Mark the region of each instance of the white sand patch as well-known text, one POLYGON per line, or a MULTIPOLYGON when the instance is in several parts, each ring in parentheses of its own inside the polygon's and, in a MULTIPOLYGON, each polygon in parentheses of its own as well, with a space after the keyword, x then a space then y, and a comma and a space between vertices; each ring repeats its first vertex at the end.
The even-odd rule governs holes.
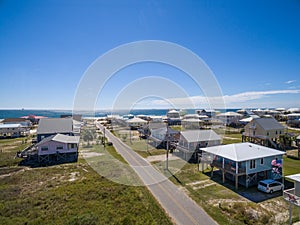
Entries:
POLYGON ((187 183, 187 185, 192 186, 199 185, 205 183, 210 182, 210 180, 204 180, 200 181, 197 181, 189 183, 187 183))
POLYGON ((196 190, 204 188, 211 186, 217 185, 214 183, 207 183, 209 184, 205 184, 200 186, 192 187, 194 191, 195 190, 196 190))
POLYGON ((211 186, 216 185, 216 183, 211 181, 212 180, 203 180, 201 181, 197 181, 190 183, 189 183, 186 185, 192 186, 193 190, 196 190, 211 186))
POLYGON ((100 156, 104 155, 104 153, 90 152, 81 152, 81 156, 84 158, 89 158, 93 157, 100 156))
POLYGON ((78 172, 72 172, 70 175, 70 179, 68 181, 72 182, 78 179, 77 175, 78 177, 80 173, 78 172))
MULTIPOLYGON (((162 154, 164 155, 159 155, 149 156, 145 159, 149 162, 155 162, 162 161, 166 161, 166 154, 162 154)), ((180 158, 172 154, 169 154, 169 160, 180 160, 180 158)))

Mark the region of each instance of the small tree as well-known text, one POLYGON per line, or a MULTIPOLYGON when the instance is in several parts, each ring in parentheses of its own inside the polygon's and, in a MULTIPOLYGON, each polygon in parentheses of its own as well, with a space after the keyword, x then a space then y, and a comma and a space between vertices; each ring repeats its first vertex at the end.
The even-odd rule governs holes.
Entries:
POLYGON ((83 135, 83 137, 82 135, 84 141, 87 142, 87 146, 91 145, 90 144, 90 141, 93 141, 95 136, 95 133, 91 130, 84 130, 83 135))

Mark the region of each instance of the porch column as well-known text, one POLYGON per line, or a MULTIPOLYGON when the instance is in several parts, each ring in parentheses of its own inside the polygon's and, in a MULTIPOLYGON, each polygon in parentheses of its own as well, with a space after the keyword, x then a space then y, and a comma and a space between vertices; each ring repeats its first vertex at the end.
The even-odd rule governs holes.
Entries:
POLYGON ((236 174, 238 174, 238 162, 236 162, 236 174))
POLYGON ((235 178, 235 188, 237 191, 238 187, 238 175, 236 175, 235 178))
POLYGON ((225 171, 224 167, 225 161, 223 157, 222 159, 222 180, 224 184, 225 182, 225 171))
POLYGON ((225 172, 223 168, 222 171, 222 182, 225 183, 225 172))

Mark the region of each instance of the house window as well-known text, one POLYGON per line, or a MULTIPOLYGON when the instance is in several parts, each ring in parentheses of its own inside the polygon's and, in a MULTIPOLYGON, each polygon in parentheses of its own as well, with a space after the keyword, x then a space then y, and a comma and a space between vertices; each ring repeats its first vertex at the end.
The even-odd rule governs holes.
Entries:
POLYGON ((63 146, 57 146, 56 149, 58 150, 62 150, 63 148, 63 146))
POLYGON ((48 146, 42 146, 41 149, 43 151, 47 151, 48 150, 48 146))
POLYGON ((278 131, 276 131, 276 136, 278 133, 278 131))
POLYGON ((73 142, 72 144, 68 144, 68 149, 72 149, 75 148, 75 144, 73 142))
POLYGON ((250 160, 250 169, 255 169, 255 160, 250 160))
POLYGON ((282 134, 281 130, 280 133, 281 134, 282 134))
POLYGON ((264 163, 264 158, 261 158, 260 160, 260 164, 263 165, 264 163))
POLYGON ((269 132, 267 132, 267 136, 269 136, 269 132))

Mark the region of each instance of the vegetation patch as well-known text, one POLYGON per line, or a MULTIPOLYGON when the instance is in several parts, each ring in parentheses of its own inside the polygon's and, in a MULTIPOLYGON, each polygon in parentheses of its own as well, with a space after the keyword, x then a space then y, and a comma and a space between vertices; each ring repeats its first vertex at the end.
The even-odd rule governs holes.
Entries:
MULTIPOLYGON (((78 163, 73 163, 37 168, 17 167, 18 161, 14 159, 17 148, 7 149, 7 156, 1 158, 2 167, 0 169, 0 223, 9 225, 22 224, 78 224, 86 225, 91 224, 172 224, 170 220, 166 215, 163 210, 145 187, 138 187, 128 186, 116 183, 100 175, 92 168, 88 164, 83 158, 79 158, 78 163), (9 160, 11 167, 7 167, 9 160)), ((99 157, 111 155, 121 160, 120 155, 115 152, 114 148, 110 146, 104 149, 99 145, 94 144, 90 141, 90 147, 83 150, 93 151, 105 154, 99 157)), ((109 168, 109 163, 102 162, 109 168)))

